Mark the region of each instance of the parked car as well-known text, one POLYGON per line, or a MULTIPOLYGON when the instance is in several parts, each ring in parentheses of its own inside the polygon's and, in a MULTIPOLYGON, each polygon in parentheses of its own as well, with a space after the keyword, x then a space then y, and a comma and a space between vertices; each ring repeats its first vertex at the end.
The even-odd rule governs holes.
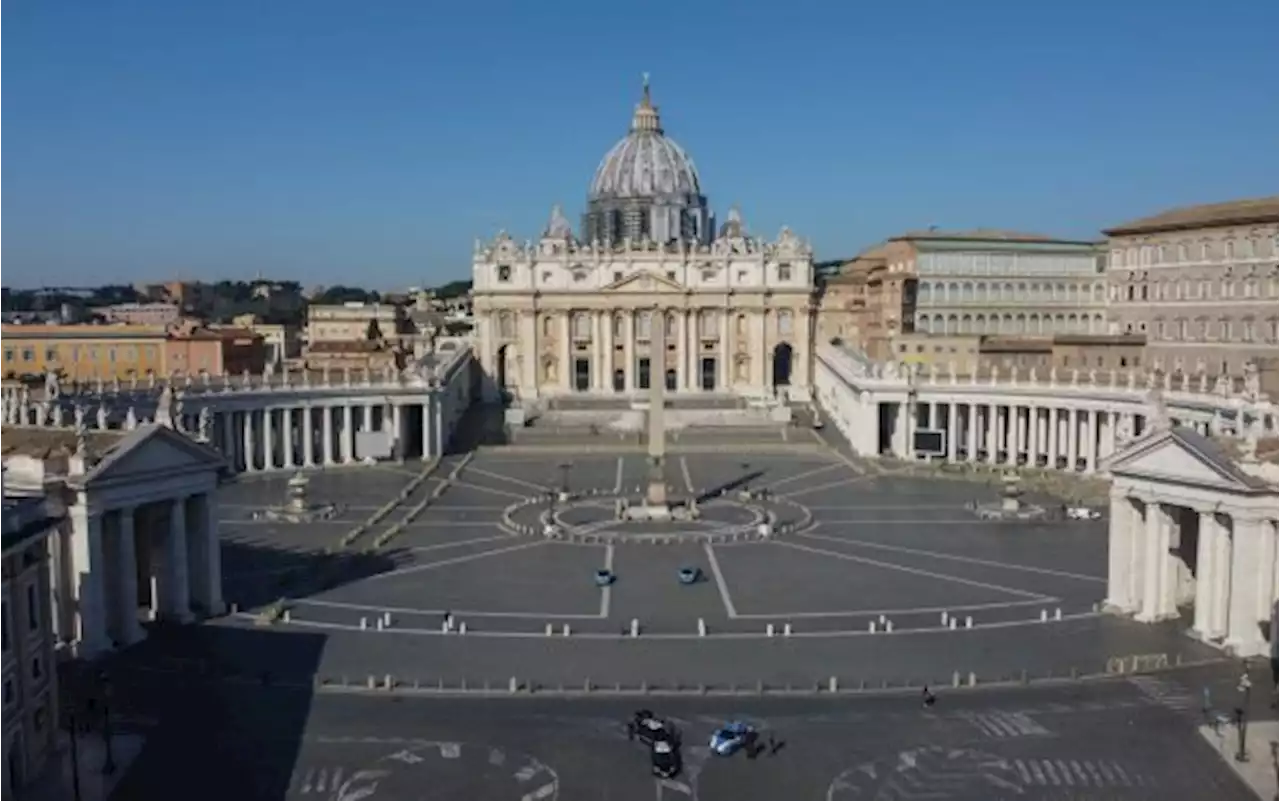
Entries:
POLYGON ((636 711, 628 725, 629 735, 634 739, 638 739, 643 743, 651 746, 658 742, 669 742, 677 746, 679 740, 678 733, 674 726, 669 722, 654 715, 652 711, 645 709, 636 711))
POLYGON ((748 724, 737 721, 730 721, 714 731, 710 740, 710 749, 713 754, 720 756, 731 756, 745 747, 753 746, 758 735, 755 729, 748 724))
POLYGON ((696 583, 701 578, 702 574, 700 568, 693 566, 686 566, 680 568, 678 572, 679 583, 687 585, 696 583))
POLYGON ((616 579, 615 574, 610 570, 604 569, 596 570, 595 577, 595 584, 600 587, 606 587, 612 584, 616 579))
POLYGON ((651 769, 654 776, 668 779, 676 777, 680 772, 682 765, 680 750, 678 744, 670 740, 655 740, 650 747, 651 769))

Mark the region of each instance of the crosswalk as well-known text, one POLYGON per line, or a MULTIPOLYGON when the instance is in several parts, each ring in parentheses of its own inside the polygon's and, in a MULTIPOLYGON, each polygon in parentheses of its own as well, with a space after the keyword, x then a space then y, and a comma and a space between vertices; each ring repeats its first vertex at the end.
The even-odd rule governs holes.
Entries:
POLYGON ((1050 732, 1024 712, 1003 712, 998 711, 986 713, 962 713, 958 716, 969 723, 986 737, 994 739, 1004 739, 1034 736, 1049 736, 1050 732))
POLYGON ((306 766, 295 771, 290 782, 288 798, 323 798, 335 796, 349 775, 343 766, 306 766))
POLYGON ((1201 701, 1185 688, 1175 682, 1150 675, 1139 675, 1128 678, 1128 681, 1150 700, 1158 705, 1179 713, 1198 713, 1202 705, 1201 701))
POLYGON ((1150 778, 1129 770, 1116 761, 1108 760, 1024 759, 1015 759, 1010 762, 1025 786, 1096 788, 1112 789, 1152 787, 1153 783, 1150 778))

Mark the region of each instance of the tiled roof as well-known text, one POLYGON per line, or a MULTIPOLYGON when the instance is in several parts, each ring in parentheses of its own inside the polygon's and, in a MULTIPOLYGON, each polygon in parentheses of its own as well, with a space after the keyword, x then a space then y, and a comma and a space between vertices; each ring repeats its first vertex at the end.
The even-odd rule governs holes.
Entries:
MULTIPOLYGON (((0 455, 24 455, 39 459, 70 455, 75 452, 77 436, 73 428, 38 428, 5 426, 0 437, 0 455)), ((88 445, 93 453, 101 454, 117 445, 127 432, 118 430, 89 430, 86 435, 88 445)))
POLYGON ((1107 229, 1103 233, 1110 236, 1250 224, 1263 223, 1276 223, 1280 218, 1280 197, 1271 197, 1247 199, 1218 203, 1173 208, 1152 216, 1141 218, 1107 229))

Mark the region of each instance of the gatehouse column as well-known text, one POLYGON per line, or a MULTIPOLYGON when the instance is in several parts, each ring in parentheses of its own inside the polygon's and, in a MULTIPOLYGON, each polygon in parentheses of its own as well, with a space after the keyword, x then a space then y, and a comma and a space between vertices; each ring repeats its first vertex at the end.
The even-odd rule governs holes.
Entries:
POLYGON ((135 507, 126 507, 119 510, 119 540, 116 551, 118 559, 117 568, 120 597, 116 600, 119 625, 117 638, 124 647, 142 640, 146 636, 138 618, 138 566, 135 524, 135 507))
POLYGON ((70 586, 71 608, 76 609, 75 630, 77 655, 86 658, 94 656, 109 648, 105 607, 105 557, 101 514, 89 514, 86 496, 81 492, 77 503, 69 509, 72 525, 72 566, 70 586))
POLYGON ((1230 605, 1233 555, 1233 539, 1228 526, 1220 515, 1212 515, 1215 531, 1213 560, 1215 571, 1214 592, 1210 630, 1215 638, 1220 639, 1225 637, 1227 633, 1230 605))
POLYGON ((243 423, 243 444, 245 468, 245 472, 254 472, 258 469, 256 465, 255 442, 253 419, 255 413, 251 410, 247 410, 242 413, 243 423))
POLYGON ((1217 538, 1220 534, 1215 514, 1211 511, 1198 511, 1198 529, 1196 563, 1196 578, 1193 629, 1202 640, 1210 640, 1214 637, 1213 626, 1215 615, 1215 606, 1218 596, 1218 586, 1220 567, 1215 563, 1218 553, 1217 538))
POLYGON ((1133 563, 1134 551, 1134 540, 1138 534, 1133 527, 1132 501, 1121 491, 1113 491, 1110 497, 1108 557, 1108 584, 1106 604, 1114 612, 1129 613, 1135 610, 1135 599, 1131 594, 1133 583, 1133 573, 1137 566, 1133 563))
POLYGON ((1228 617, 1228 629, 1225 644, 1238 656, 1255 656, 1266 652, 1268 645, 1261 635, 1259 623, 1263 618, 1259 613, 1260 599, 1274 591, 1269 587, 1263 592, 1263 581, 1270 573, 1261 562, 1265 551, 1263 544, 1263 520, 1254 517, 1232 516, 1232 529, 1231 590, 1228 617))
POLYGON ((170 501, 169 528, 164 544, 164 580, 160 586, 159 610, 164 617, 176 622, 184 623, 191 620, 185 510, 186 498, 181 498, 170 501))
POLYGON ((1146 507, 1145 532, 1146 536, 1145 570, 1142 607, 1136 618, 1143 622, 1153 622, 1169 619, 1177 615, 1174 601, 1173 568, 1172 561, 1175 557, 1169 553, 1172 523, 1162 504, 1158 502, 1147 502, 1146 507))
POLYGON ((193 498, 197 506, 198 536, 196 541, 204 551, 200 564, 205 573, 199 585, 200 591, 199 597, 195 598, 197 605, 214 617, 225 613, 225 606, 222 591, 221 554, 220 542, 217 525, 217 506, 212 493, 206 492, 193 498))

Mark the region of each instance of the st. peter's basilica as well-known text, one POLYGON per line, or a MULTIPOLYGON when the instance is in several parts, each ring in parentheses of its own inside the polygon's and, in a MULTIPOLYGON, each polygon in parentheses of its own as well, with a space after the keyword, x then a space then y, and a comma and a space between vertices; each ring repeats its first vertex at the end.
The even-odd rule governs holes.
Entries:
POLYGON ((807 395, 810 379, 813 274, 811 247, 785 227, 773 243, 750 236, 737 208, 730 211, 718 231, 693 160, 664 132, 646 80, 627 135, 607 152, 594 174, 579 237, 557 205, 539 241, 519 243, 503 231, 489 242, 477 242, 473 259, 474 301, 479 356, 487 377, 487 399, 496 401, 501 393, 521 401, 560 396, 625 396, 648 389, 651 380, 662 380, 672 393, 714 393, 755 397, 780 393, 799 399, 807 395), (660 357, 650 348, 652 325, 663 324, 665 351, 660 357))

